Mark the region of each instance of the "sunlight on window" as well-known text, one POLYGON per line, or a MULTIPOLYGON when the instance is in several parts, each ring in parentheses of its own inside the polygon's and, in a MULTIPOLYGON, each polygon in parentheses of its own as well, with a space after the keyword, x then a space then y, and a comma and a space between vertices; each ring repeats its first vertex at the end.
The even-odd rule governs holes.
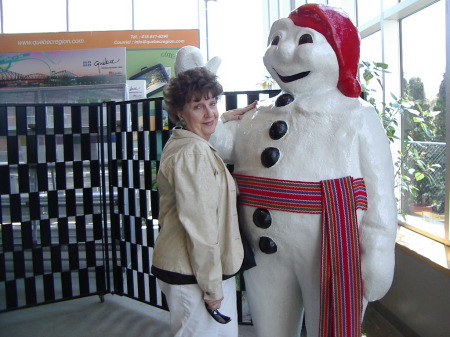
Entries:
POLYGON ((441 1, 402 20, 403 75, 403 97, 411 102, 411 109, 404 114, 404 122, 405 136, 412 140, 405 145, 405 151, 407 157, 404 163, 404 172, 411 180, 411 189, 405 196, 403 208, 408 215, 407 222, 412 225, 422 230, 440 237, 444 237, 445 186, 445 164, 446 158, 445 127, 445 83, 444 79, 445 67, 445 2, 441 1))
POLYGON ((358 10, 357 14, 358 18, 358 22, 359 24, 364 23, 375 18, 379 16, 381 11, 380 2, 378 1, 358 1, 358 10))
MULTIPOLYGON (((382 46, 381 34, 382 33, 379 31, 361 40, 360 58, 360 62, 369 62, 371 65, 375 62, 382 62, 383 58, 381 44, 382 46)), ((371 80, 365 89, 370 92, 370 96, 374 98, 376 102, 379 109, 381 109, 381 103, 383 100, 383 95, 382 88, 376 80, 371 80)), ((365 86, 365 82, 363 78, 360 78, 360 82, 365 86)), ((361 72, 359 76, 362 76, 361 72)))
POLYGON ((90 0, 79 0, 75 1, 69 1, 69 31, 96 31, 119 30, 128 30, 132 29, 132 5, 131 1, 122 1, 98 0, 94 1, 90 0))
POLYGON ((208 9, 208 25, 209 37, 208 44, 210 57, 217 56, 221 57, 222 63, 219 69, 218 74, 225 91, 240 90, 261 90, 262 88, 258 83, 262 81, 265 73, 265 69, 262 60, 265 50, 268 33, 263 26, 262 13, 263 9, 259 0, 229 0, 225 1, 209 2, 208 9))
POLYGON ((3 33, 24 33, 47 32, 58 32, 67 30, 66 19, 66 0, 41 0, 37 1, 29 0, 2 0, 3 18, 3 33))
POLYGON ((199 24, 199 11, 198 0, 185 0, 181 1, 177 0, 167 0, 163 1, 157 0, 134 0, 134 19, 135 29, 138 30, 187 29, 197 29, 199 24))

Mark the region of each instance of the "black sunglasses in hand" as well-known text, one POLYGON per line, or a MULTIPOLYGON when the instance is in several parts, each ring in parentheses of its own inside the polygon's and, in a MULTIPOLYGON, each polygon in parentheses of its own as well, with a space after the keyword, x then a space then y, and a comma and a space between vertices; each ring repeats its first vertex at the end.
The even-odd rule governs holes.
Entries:
POLYGON ((206 309, 211 316, 212 317, 219 323, 224 324, 229 323, 231 320, 231 318, 227 316, 220 313, 217 309, 215 310, 209 309, 207 303, 205 303, 205 305, 206 309))

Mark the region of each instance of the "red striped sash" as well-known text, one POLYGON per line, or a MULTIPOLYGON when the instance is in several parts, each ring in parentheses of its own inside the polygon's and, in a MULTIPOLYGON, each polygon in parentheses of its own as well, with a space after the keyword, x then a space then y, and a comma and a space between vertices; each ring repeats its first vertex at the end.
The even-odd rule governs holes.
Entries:
POLYGON ((324 210, 323 215, 321 281, 321 320, 319 328, 319 336, 334 337, 361 337, 363 295, 363 286, 361 274, 361 269, 359 235, 356 214, 354 191, 351 177, 323 181, 323 200, 324 210))
POLYGON ((239 203, 246 206, 292 212, 318 214, 322 214, 323 229, 322 235, 320 318, 319 337, 361 337, 363 287, 361 273, 359 235, 356 214, 356 209, 367 210, 367 196, 364 180, 350 177, 323 181, 317 183, 280 180, 234 174, 239 188, 239 203))
MULTIPOLYGON (((301 213, 322 214, 322 182, 303 182, 265 178, 234 174, 236 180, 239 188, 239 203, 243 205, 259 208, 263 208, 284 211, 301 213)), ((359 209, 367 210, 367 196, 364 181, 362 178, 355 179, 351 178, 352 180, 356 206, 359 209)))

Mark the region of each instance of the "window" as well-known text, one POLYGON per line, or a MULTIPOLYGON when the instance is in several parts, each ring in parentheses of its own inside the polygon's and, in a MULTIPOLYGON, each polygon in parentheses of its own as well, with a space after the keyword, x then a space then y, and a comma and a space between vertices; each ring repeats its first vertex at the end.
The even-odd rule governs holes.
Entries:
MULTIPOLYGON (((363 17, 359 16, 359 26, 362 39, 361 61, 382 61, 388 64, 388 73, 382 77, 381 82, 384 89, 383 100, 387 103, 402 103, 403 118, 399 118, 399 127, 396 134, 402 138, 392 146, 394 161, 401 163, 400 181, 398 192, 400 215, 399 213, 400 230, 396 241, 445 267, 449 267, 445 251, 449 249, 449 225, 445 207, 448 188, 445 182, 448 175, 446 171, 447 152, 446 139, 446 131, 448 127, 445 122, 449 104, 445 101, 445 82, 449 74, 445 74, 446 64, 446 16, 445 1, 435 1, 421 0, 405 4, 394 1, 381 0, 374 2, 373 6, 378 5, 384 10, 381 21, 366 17, 366 21, 361 21, 363 17), (397 155, 397 149, 401 149, 403 155, 397 155), (398 99, 391 98, 391 94, 395 95, 398 99)), ((360 15, 362 13, 361 5, 369 2, 358 1, 360 15)), ((377 95, 376 102, 380 101, 377 95)))
POLYGON ((181 1, 177 0, 166 0, 162 1, 158 0, 134 0, 134 29, 139 30, 159 30, 168 29, 172 30, 177 29, 198 29, 200 10, 199 12, 198 0, 185 0, 181 1))
POLYGON ((37 1, 21 0, 2 0, 2 15, 3 29, 2 33, 26 33, 67 31, 66 18, 66 0, 41 0, 37 1))
POLYGON ((118 30, 132 30, 132 1, 122 1, 98 0, 94 1, 90 0, 68 0, 68 13, 69 31, 95 31, 118 30))
MULTIPOLYGON (((374 66, 374 62, 383 62, 382 47, 382 42, 381 33, 382 32, 378 31, 367 37, 361 41, 360 62, 367 62, 370 66, 374 66)), ((379 109, 383 108, 382 107, 383 97, 383 93, 380 87, 376 81, 370 80, 366 89, 366 91, 370 92, 370 96, 374 99, 379 109)), ((360 79, 360 82, 365 85, 364 79, 360 79)))
POLYGON ((445 2, 441 1, 401 20, 402 34, 402 55, 403 81, 402 96, 412 102, 413 113, 404 113, 403 136, 412 140, 404 147, 404 151, 412 150, 411 155, 420 157, 420 162, 407 160, 404 168, 405 174, 412 179, 412 190, 406 194, 402 205, 407 214, 407 223, 424 231, 442 238, 445 237, 444 215, 445 209, 446 142, 445 138, 446 134, 445 115, 446 117, 444 75, 446 66, 445 41, 445 2))
POLYGON ((358 4, 357 11, 358 24, 361 24, 373 19, 380 15, 381 8, 380 7, 380 2, 378 1, 358 1, 357 4, 358 4))
POLYGON ((258 83, 264 79, 265 70, 262 59, 267 45, 268 25, 265 27, 263 23, 263 7, 260 0, 229 0, 225 1, 208 1, 208 19, 204 31, 208 32, 207 46, 202 46, 203 51, 208 49, 209 57, 219 56, 222 60, 221 66, 219 67, 218 74, 225 91, 250 90, 263 89, 258 83))

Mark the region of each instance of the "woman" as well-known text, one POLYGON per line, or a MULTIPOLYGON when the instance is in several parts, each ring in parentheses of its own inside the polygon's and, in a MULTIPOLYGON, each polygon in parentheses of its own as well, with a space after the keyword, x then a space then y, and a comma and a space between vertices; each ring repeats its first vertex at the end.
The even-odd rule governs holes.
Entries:
MULTIPOLYGON (((243 249, 239 231, 236 207, 236 185, 222 160, 208 141, 215 130, 218 120, 217 100, 222 93, 222 88, 215 75, 205 68, 199 67, 181 73, 171 80, 164 90, 164 100, 169 117, 177 126, 164 148, 157 179, 160 196, 160 210, 159 221, 161 230, 154 246, 152 272, 158 279, 159 285, 166 297, 171 315, 171 327, 176 337, 212 337, 216 336, 237 337, 236 288, 234 276, 240 269, 243 259, 243 249), (205 306, 211 310, 221 309, 224 314, 231 317, 229 324, 218 324, 208 313, 205 306)), ((242 114, 256 105, 252 104, 243 109, 238 109, 225 113, 225 120, 239 119, 242 114)))

